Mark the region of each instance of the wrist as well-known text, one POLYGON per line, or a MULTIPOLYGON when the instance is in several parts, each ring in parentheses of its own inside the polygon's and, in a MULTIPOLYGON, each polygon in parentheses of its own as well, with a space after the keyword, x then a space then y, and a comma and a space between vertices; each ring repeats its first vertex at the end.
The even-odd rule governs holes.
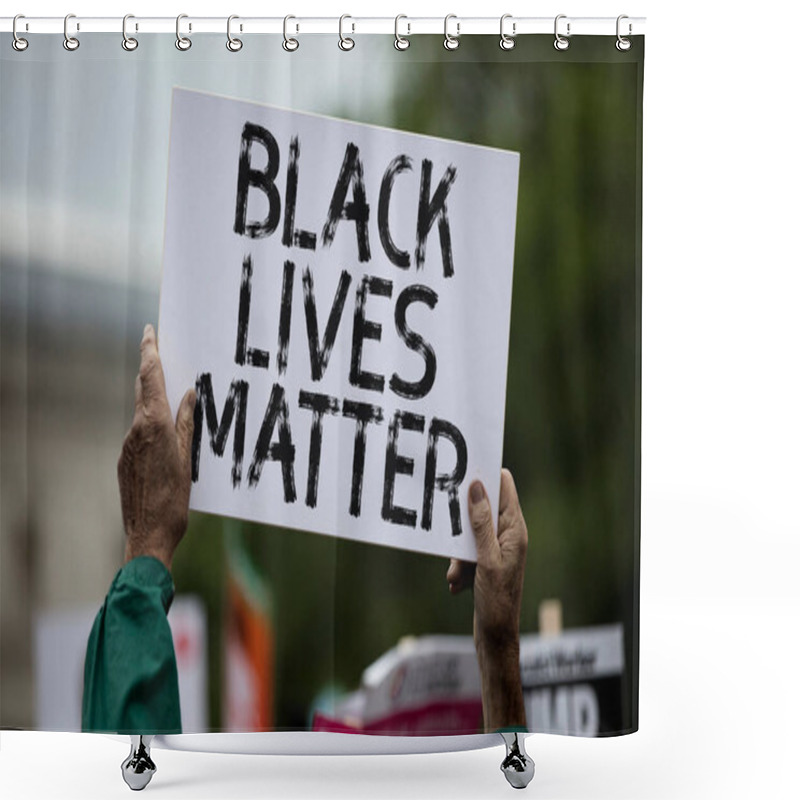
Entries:
POLYGON ((158 559, 171 573, 172 557, 172 553, 167 552, 165 549, 139 542, 129 536, 126 541, 124 561, 125 564, 136 558, 143 556, 148 556, 158 559))

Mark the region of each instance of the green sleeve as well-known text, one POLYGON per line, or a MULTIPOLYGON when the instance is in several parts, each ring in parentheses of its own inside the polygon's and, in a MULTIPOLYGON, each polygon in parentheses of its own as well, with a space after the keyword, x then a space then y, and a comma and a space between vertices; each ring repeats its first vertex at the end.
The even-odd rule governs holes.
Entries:
POLYGON ((181 725, 176 658, 167 614, 174 595, 174 587, 170 573, 161 561, 148 555, 133 559, 117 572, 103 604, 96 617, 88 640, 84 671, 82 714, 82 731, 143 734, 181 733, 181 725))

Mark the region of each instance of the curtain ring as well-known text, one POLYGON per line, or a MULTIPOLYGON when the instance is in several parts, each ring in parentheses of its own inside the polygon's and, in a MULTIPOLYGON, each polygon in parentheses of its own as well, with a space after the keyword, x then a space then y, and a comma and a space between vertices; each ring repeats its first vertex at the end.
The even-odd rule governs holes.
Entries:
MULTIPOLYGON (((630 39, 622 36, 620 32, 620 24, 623 19, 629 19, 628 15, 621 15, 617 18, 616 29, 617 40, 615 45, 618 50, 624 52, 629 50, 632 44, 630 39)), ((628 35, 631 35, 632 31, 632 27, 631 23, 628 23, 628 35)))
POLYGON ((516 23, 512 21, 512 31, 511 35, 507 35, 504 31, 504 24, 506 19, 512 19, 512 14, 503 14, 500 20, 500 38, 499 45, 502 50, 507 51, 513 49, 515 45, 516 27, 516 23))
POLYGON ((444 26, 444 37, 443 46, 450 51, 457 49, 460 43, 458 38, 460 34, 460 22, 456 21, 456 35, 454 36, 448 33, 448 23, 450 19, 457 19, 456 14, 449 14, 445 17, 444 26))
MULTIPOLYGON (((288 24, 289 20, 293 20, 297 18, 291 15, 287 15, 284 19, 283 30, 283 36, 284 40, 282 44, 284 50, 288 52, 292 52, 298 49, 299 45, 299 41, 295 38, 288 37, 288 24)), ((296 27, 296 32, 299 32, 299 24, 296 27)))
MULTIPOLYGON (((343 32, 343 24, 345 19, 353 19, 349 14, 345 14, 340 17, 339 24, 339 41, 338 45, 341 50, 345 51, 349 51, 353 49, 355 45, 355 43, 353 39, 349 37, 344 37, 343 32)), ((353 23, 351 32, 355 32, 355 24, 353 23)))
MULTIPOLYGON (((192 42, 190 38, 182 36, 180 30, 180 23, 181 19, 188 18, 188 14, 179 14, 176 19, 176 40, 175 44, 176 48, 182 51, 186 51, 192 46, 192 42)), ((191 30, 191 24, 189 29, 191 30)))
POLYGON ((554 33, 555 37, 554 44, 555 49, 562 51, 566 50, 570 47, 569 36, 571 35, 570 28, 571 27, 569 22, 567 22, 567 32, 566 37, 560 35, 558 30, 559 24, 559 20, 567 18, 568 15, 560 14, 555 17, 554 28, 554 33))
POLYGON ((67 14, 64 19, 64 38, 63 47, 69 51, 74 51, 79 47, 80 43, 78 39, 69 35, 68 30, 68 20, 77 16, 74 14, 67 14))
POLYGON ((236 15, 232 15, 228 17, 227 26, 227 38, 226 47, 231 52, 237 52, 242 49, 243 45, 242 40, 232 36, 231 31, 231 21, 240 18, 236 15))
MULTIPOLYGON (((410 39, 400 36, 399 31, 399 21, 402 19, 408 19, 406 15, 400 14, 395 19, 395 38, 394 47, 399 51, 405 51, 410 45, 410 39)), ((407 23, 407 36, 410 36, 410 23, 407 23)))
POLYGON ((121 45, 123 49, 129 52, 134 51, 138 46, 138 41, 136 38, 128 36, 126 27, 127 25, 127 20, 135 17, 131 14, 127 14, 123 17, 122 26, 122 41, 121 45))
POLYGON ((27 49, 29 43, 26 39, 19 36, 17 32, 17 20, 25 18, 24 15, 18 14, 13 18, 12 29, 13 36, 12 45, 15 51, 21 52, 27 49))

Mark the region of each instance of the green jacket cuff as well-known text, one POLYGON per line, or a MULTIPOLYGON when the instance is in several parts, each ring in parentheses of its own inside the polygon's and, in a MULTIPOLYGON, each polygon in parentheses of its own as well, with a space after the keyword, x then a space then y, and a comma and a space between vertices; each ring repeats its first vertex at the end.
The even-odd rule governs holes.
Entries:
POLYGON ((127 563, 119 570, 112 583, 111 589, 113 590, 118 582, 123 582, 148 587, 155 587, 159 589, 162 606, 167 614, 174 598, 175 590, 174 583, 170 572, 160 559, 151 556, 138 556, 127 563))

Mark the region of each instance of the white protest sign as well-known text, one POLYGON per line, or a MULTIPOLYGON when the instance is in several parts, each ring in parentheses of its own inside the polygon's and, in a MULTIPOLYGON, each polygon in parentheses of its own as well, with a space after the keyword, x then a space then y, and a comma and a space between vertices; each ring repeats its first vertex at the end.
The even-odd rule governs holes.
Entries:
POLYGON ((163 275, 158 336, 170 405, 174 412, 188 387, 197 387, 191 505, 193 509, 401 548, 474 560, 475 546, 467 511, 467 489, 474 478, 486 485, 496 518, 501 464, 519 158, 517 154, 176 89, 173 94, 163 275))

